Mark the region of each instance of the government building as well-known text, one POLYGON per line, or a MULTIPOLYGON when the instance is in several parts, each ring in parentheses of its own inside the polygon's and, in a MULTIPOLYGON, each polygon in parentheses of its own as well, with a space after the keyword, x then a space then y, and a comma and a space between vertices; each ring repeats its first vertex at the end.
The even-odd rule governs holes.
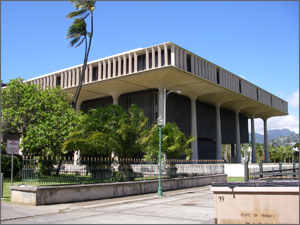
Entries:
MULTIPOLYGON (((149 47, 136 49, 93 61, 88 63, 79 97, 77 103, 77 110, 81 110, 86 113, 90 108, 105 107, 112 103, 122 106, 125 110, 129 108, 131 104, 135 104, 144 109, 145 115, 149 120, 149 125, 154 124, 160 115, 166 122, 175 122, 183 133, 197 137, 192 144, 193 154, 192 159, 222 159, 221 144, 231 144, 231 154, 234 162, 241 163, 241 153, 240 144, 249 143, 248 120, 251 119, 252 162, 256 163, 255 134, 254 118, 261 118, 264 123, 264 144, 268 147, 267 126, 267 120, 272 117, 288 115, 288 106, 287 102, 213 63, 171 42, 161 44, 149 47)), ((67 92, 73 95, 78 84, 82 64, 27 80, 27 82, 38 85, 42 85, 42 88, 59 86, 67 92)), ((269 162, 268 148, 265 148, 265 162, 269 162)))

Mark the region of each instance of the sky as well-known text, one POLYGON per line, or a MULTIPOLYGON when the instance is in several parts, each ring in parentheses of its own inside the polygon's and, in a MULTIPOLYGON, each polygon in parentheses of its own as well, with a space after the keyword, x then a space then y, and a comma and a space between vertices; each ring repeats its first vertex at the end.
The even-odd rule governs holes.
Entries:
MULTIPOLYGON (((288 129, 299 134, 299 1, 293 1, 97 1, 94 13, 94 31, 92 45, 89 57, 90 61, 138 48, 143 48, 163 43, 170 41, 219 66, 239 76, 284 100, 288 101, 289 115, 268 119, 268 130, 275 129, 288 129)), ((5 84, 11 79, 20 77, 26 80, 70 67, 83 64, 84 47, 71 48, 66 37, 67 30, 73 21, 66 19, 66 15, 75 9, 71 3, 66 1, 1 1, 1 79, 5 84)), ((256 133, 263 134, 263 120, 258 118, 254 120, 256 133)))

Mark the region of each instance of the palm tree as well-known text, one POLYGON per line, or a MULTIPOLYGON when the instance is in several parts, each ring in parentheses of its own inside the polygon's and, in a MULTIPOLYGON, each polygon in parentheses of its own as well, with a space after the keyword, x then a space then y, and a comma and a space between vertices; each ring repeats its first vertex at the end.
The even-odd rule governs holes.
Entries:
POLYGON ((84 61, 78 85, 72 100, 71 104, 75 109, 76 107, 76 103, 81 90, 82 82, 85 72, 87 64, 89 52, 90 50, 93 33, 93 12, 95 8, 95 1, 71 1, 76 9, 77 9, 77 11, 71 12, 67 15, 68 20, 69 19, 76 18, 70 27, 69 28, 66 37, 67 39, 71 39, 70 44, 72 48, 75 44, 75 48, 76 47, 80 46, 84 41, 85 43, 85 48, 84 61), (85 20, 90 14, 91 16, 91 32, 87 32, 86 28, 86 24, 85 20), (87 45, 87 39, 89 39, 89 43, 87 45))

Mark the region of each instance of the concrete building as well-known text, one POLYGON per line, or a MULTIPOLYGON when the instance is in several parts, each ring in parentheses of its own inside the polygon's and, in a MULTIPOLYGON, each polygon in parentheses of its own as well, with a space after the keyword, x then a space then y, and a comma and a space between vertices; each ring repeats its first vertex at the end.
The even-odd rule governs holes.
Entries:
MULTIPOLYGON (((77 109, 86 112, 92 107, 106 106, 111 103, 120 105, 127 110, 133 102, 143 108, 150 124, 155 123, 159 115, 166 116, 166 122, 176 122, 180 128, 185 134, 197 137, 192 144, 193 154, 193 159, 222 159, 221 144, 231 144, 231 150, 236 162, 241 162, 241 154, 240 143, 249 143, 248 132, 248 119, 251 119, 251 130, 253 143, 255 143, 255 135, 254 118, 260 118, 264 121, 265 139, 265 146, 267 146, 268 139, 267 134, 267 119, 276 116, 283 116, 288 114, 288 106, 287 102, 264 90, 219 66, 171 42, 165 43, 145 48, 139 48, 126 52, 89 62, 85 74, 81 91, 77 104, 77 109), (166 93, 172 90, 181 91, 181 94, 171 93, 165 102, 166 93), (166 115, 163 109, 166 108, 166 115), (166 107, 163 106, 166 101, 166 107)), ((53 87, 60 85, 67 93, 74 94, 77 86, 82 65, 68 68, 28 80, 28 82, 38 85, 53 87)), ((255 145, 252 145, 252 162, 256 162, 256 154, 255 145)), ((269 162, 269 154, 266 155, 265 162, 269 162)))

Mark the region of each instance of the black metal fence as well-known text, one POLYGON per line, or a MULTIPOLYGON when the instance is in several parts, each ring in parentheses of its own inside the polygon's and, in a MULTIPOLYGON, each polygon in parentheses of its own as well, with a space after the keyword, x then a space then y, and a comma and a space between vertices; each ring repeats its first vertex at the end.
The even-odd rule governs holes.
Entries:
MULTIPOLYGON (((151 179, 158 179, 158 163, 156 159, 148 161, 145 161, 141 159, 124 159, 102 158, 89 157, 76 160, 72 158, 42 157, 32 156, 24 156, 22 163, 22 183, 30 185, 51 185, 74 184, 106 182, 112 182, 129 181, 151 179)), ((163 178, 167 178, 183 176, 195 176, 220 173, 224 173, 224 160, 167 160, 162 162, 162 172, 163 178)))
POLYGON ((258 172, 249 172, 248 162, 244 162, 244 166, 245 182, 247 182, 251 179, 261 179, 259 180, 266 179, 299 179, 299 162, 296 163, 295 161, 292 163, 292 167, 287 167, 286 165, 284 169, 281 161, 278 164, 278 168, 275 169, 273 166, 270 171, 269 169, 263 167, 263 163, 259 162, 258 172))

